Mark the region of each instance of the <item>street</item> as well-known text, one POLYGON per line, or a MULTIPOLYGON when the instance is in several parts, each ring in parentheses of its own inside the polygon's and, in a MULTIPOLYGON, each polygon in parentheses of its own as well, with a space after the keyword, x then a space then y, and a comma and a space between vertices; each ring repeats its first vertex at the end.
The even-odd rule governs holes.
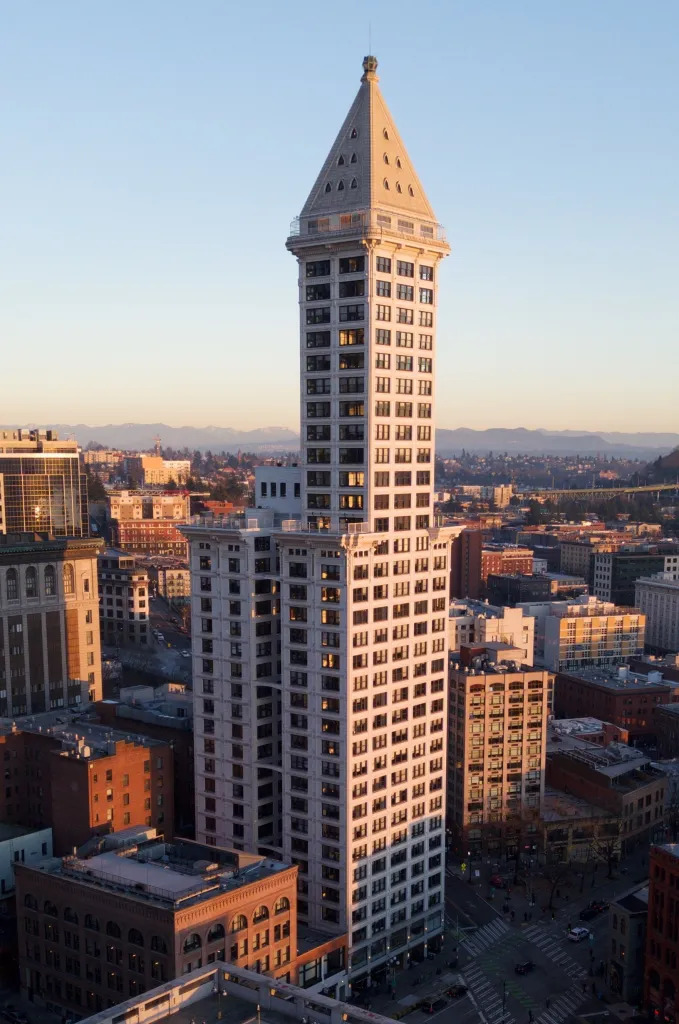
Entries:
MULTIPOLYGON (((167 604, 162 598, 152 598, 150 604, 151 610, 150 621, 151 630, 160 630, 164 637, 165 646, 169 645, 180 650, 191 650, 191 640, 188 634, 179 630, 181 619, 178 613, 167 604)), ((154 636, 153 643, 157 643, 154 636)))

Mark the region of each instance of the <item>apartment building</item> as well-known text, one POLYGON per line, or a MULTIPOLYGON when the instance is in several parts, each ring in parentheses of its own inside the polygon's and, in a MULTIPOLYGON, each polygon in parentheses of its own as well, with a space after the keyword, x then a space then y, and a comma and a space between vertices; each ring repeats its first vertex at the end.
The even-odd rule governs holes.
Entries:
POLYGON ((635 602, 646 617, 647 624, 646 635, 646 644, 655 652, 675 652, 679 650, 679 579, 676 573, 671 571, 637 579, 635 587, 635 602))
POLYGON ((0 820, 32 828, 52 828, 55 854, 65 854, 93 837, 132 825, 152 825, 170 837, 174 832, 173 749, 169 742, 124 733, 75 716, 73 722, 59 712, 22 719, 21 726, 9 721, 0 722, 0 750, 5 768, 5 786, 0 792, 0 820))
POLYGON ((624 1002, 632 1006, 643 1004, 645 954, 649 900, 649 884, 636 886, 610 902, 608 911, 609 931, 609 952, 606 975, 609 989, 617 1002, 624 1002))
POLYGON ((541 669, 517 668, 515 664, 496 662, 497 652, 481 651, 468 666, 450 665, 447 821, 461 852, 515 855, 518 843, 536 840, 544 785, 547 725, 553 675, 541 669))
POLYGON ((138 480, 142 486, 165 486, 171 483, 183 486, 191 475, 191 467, 190 460, 165 460, 160 455, 140 454, 132 456, 125 456, 124 463, 125 473, 132 479, 138 480))
POLYGON ((679 554, 660 552, 657 547, 653 549, 638 547, 634 549, 595 553, 593 557, 593 574, 592 593, 601 600, 610 601, 617 605, 636 606, 635 585, 639 579, 661 573, 667 573, 669 578, 676 578, 679 571, 679 554))
POLYGON ((481 578, 482 584, 486 583, 490 574, 502 575, 506 574, 513 575, 531 575, 533 571, 533 552, 530 548, 526 548, 513 545, 491 544, 484 544, 481 553, 481 578))
POLYGON ((58 537, 74 537, 85 538, 89 536, 86 481, 80 465, 78 447, 76 441, 60 440, 57 433, 51 430, 0 430, 0 534, 43 533, 58 537))
POLYGON ((278 861, 180 840, 170 843, 157 838, 155 830, 132 829, 105 838, 74 855, 16 867, 17 903, 21 910, 19 921, 20 976, 22 991, 40 1005, 56 1013, 93 1013, 220 959, 279 977, 287 973, 298 949, 295 906, 296 868, 278 861))
POLYGON ((0 717, 13 717, 100 700, 102 683, 100 642, 98 624, 97 557, 102 542, 84 537, 75 539, 34 534, 0 535, 0 717))
POLYGON ((451 576, 450 595, 455 598, 463 598, 478 599, 482 597, 481 562, 483 543, 483 531, 478 528, 464 528, 453 541, 451 552, 451 576))
POLYGON ((149 576, 145 568, 138 566, 134 557, 121 551, 107 549, 100 554, 98 560, 99 592, 99 616, 102 643, 108 646, 144 646, 149 644, 150 597, 149 576))
POLYGON ((354 979, 396 956, 405 964, 412 949, 438 943, 443 926, 443 819, 445 802, 447 618, 451 542, 457 530, 438 526, 433 514, 435 317, 439 262, 450 251, 378 88, 375 57, 366 57, 359 91, 286 244, 298 261, 299 279, 302 448, 300 497, 297 514, 251 509, 241 521, 207 520, 182 528, 191 545, 196 751, 197 837, 206 842, 250 845, 276 852, 299 867, 299 920, 324 932, 347 928, 354 979))
POLYGON ((655 1021, 674 1022, 679 1015, 679 938, 676 921, 676 895, 679 888, 679 844, 671 843, 652 847, 649 859, 649 886, 645 966, 644 971, 644 1004, 655 1021))
POLYGON ((485 646, 490 643, 504 644, 518 652, 514 659, 520 661, 521 666, 533 666, 535 621, 532 616, 526 615, 523 608, 511 608, 469 599, 465 601, 453 601, 449 606, 448 617, 449 648, 451 652, 459 652, 462 645, 478 645, 485 646))
POLYGON ((555 672, 577 669, 588 665, 609 666, 621 664, 643 653, 645 637, 646 615, 637 609, 620 608, 584 594, 575 601, 524 602, 519 605, 536 618, 535 644, 536 662, 555 672))

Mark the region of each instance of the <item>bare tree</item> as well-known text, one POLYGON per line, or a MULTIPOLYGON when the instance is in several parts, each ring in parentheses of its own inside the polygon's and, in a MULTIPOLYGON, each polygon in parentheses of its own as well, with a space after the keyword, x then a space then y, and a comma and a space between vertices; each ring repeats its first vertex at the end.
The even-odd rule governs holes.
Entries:
POLYGON ((553 910, 553 901, 558 887, 563 883, 569 881, 572 875, 572 868, 570 862, 566 860, 560 860, 554 854, 550 855, 548 851, 547 859, 543 871, 543 875, 550 885, 548 905, 549 910, 553 910))
POLYGON ((592 849, 594 857, 607 865, 607 878, 612 879, 614 869, 619 862, 621 849, 621 837, 623 829, 623 822, 619 820, 601 825, 594 840, 592 849))

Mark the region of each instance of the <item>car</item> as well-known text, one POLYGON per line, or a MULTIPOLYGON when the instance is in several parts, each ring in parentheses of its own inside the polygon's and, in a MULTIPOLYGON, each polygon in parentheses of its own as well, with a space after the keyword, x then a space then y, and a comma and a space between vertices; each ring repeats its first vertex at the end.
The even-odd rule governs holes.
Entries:
POLYGON ((156 639, 160 642, 164 642, 164 635, 160 633, 157 633, 156 635, 156 639))
POLYGON ((451 998, 455 999, 460 998, 466 994, 468 990, 466 986, 459 983, 455 984, 446 990, 446 994, 451 998))
POLYGON ((182 650, 180 653, 181 657, 186 658, 190 658, 192 653, 188 650, 182 650))
POLYGON ((447 1006, 447 999, 440 997, 436 998, 431 998, 425 999, 422 1005, 423 1012, 430 1014, 436 1013, 443 1009, 447 1006))
POLYGON ((515 973, 519 975, 525 975, 531 972, 535 967, 534 961, 528 960, 515 964, 515 973))
POLYGON ((500 889, 505 889, 505 879, 501 875, 497 874, 493 874, 490 878, 490 884, 493 888, 500 889))
POLYGON ((580 942, 588 939, 591 933, 589 929, 580 926, 573 928, 568 932, 568 939, 573 942, 580 942))
POLYGON ((590 906, 583 909, 579 914, 579 918, 584 921, 588 921, 598 916, 601 911, 595 907, 590 906))

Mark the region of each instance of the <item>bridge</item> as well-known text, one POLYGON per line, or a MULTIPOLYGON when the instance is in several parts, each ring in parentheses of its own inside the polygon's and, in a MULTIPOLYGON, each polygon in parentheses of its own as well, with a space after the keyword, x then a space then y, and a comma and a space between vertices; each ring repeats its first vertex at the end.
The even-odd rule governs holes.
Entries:
POLYGON ((539 499, 580 498, 606 498, 624 494, 649 493, 653 494, 665 491, 674 491, 679 493, 679 482, 650 485, 632 486, 623 485, 616 487, 593 487, 578 489, 564 489, 542 490, 530 492, 522 496, 539 499))

